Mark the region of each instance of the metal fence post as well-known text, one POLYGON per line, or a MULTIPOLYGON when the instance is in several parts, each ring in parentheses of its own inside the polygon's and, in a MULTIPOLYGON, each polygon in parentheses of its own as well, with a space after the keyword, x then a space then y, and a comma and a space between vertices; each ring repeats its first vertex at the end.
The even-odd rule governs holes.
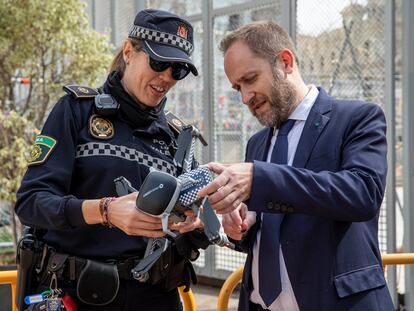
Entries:
MULTIPOLYGON (((207 158, 202 159, 207 163, 216 159, 215 152, 215 143, 214 96, 213 83, 212 79, 214 75, 213 33, 212 0, 203 1, 202 13, 203 35, 203 102, 205 115, 204 120, 206 127, 205 137, 209 144, 206 148, 207 150, 206 154, 207 158)), ((208 248, 205 253, 205 274, 212 276, 215 268, 215 246, 208 248)))
MULTIPOLYGON (((414 216, 414 198, 413 194, 414 190, 414 143, 411 138, 414 132, 414 60, 412 56, 414 52, 414 18, 414 2, 410 0, 403 0, 402 27, 402 78, 403 88, 402 92, 403 102, 403 144, 404 190, 404 252, 414 252, 414 227, 411 223, 414 216)), ((406 304, 406 310, 413 310, 414 306, 414 268, 408 265, 405 270, 406 286, 405 300, 406 304)))
MULTIPOLYGON (((385 70, 385 85, 384 104, 387 121, 388 160, 388 169, 386 193, 386 208, 387 248, 387 253, 396 253, 396 194, 395 169, 396 157, 395 146, 396 142, 395 135, 395 0, 386 1, 385 8, 385 70)), ((387 276, 388 286, 395 306, 398 302, 396 283, 396 266, 390 266, 387 271, 387 276)))

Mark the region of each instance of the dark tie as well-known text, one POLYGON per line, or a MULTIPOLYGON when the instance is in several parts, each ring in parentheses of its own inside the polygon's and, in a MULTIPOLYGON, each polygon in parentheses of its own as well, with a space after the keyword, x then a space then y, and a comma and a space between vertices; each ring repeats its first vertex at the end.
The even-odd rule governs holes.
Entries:
MULTIPOLYGON (((264 302, 268 307, 274 302, 281 292, 281 282, 279 256, 279 241, 280 225, 283 218, 283 214, 279 214, 263 213, 263 219, 261 227, 261 236, 259 254, 259 292, 264 302)), ((271 162, 278 164, 287 164, 288 148, 288 143, 287 136, 294 124, 296 120, 287 120, 279 129, 277 137, 271 157, 271 162)))

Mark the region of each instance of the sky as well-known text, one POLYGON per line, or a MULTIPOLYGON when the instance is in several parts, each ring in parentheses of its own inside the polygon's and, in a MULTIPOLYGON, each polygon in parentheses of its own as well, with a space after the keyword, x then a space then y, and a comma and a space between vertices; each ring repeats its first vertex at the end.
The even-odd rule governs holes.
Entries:
POLYGON ((368 0, 297 0, 297 27, 298 34, 309 35, 313 35, 315 36, 326 30, 334 29, 342 26, 342 19, 340 13, 343 8, 353 3, 357 3, 365 6, 368 0))

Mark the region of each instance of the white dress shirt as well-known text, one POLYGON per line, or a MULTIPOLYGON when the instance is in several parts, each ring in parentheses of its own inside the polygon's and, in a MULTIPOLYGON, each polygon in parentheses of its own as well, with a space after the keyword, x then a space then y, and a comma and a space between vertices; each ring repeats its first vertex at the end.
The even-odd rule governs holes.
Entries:
MULTIPOLYGON (((299 309, 290 281, 286 267, 281 246, 279 249, 279 255, 281 282, 282 290, 280 294, 272 304, 268 308, 264 303, 259 292, 259 269, 258 265, 259 261, 259 254, 261 231, 259 228, 256 238, 256 241, 253 248, 252 269, 253 290, 250 296, 250 299, 253 303, 261 305, 264 309, 268 309, 272 311, 299 311, 299 309)), ((311 85, 306 96, 290 115, 288 119, 297 120, 288 135, 288 165, 291 166, 295 155, 299 140, 301 136, 306 120, 313 105, 319 93, 318 89, 313 85, 311 85)), ((271 144, 268 151, 267 162, 270 162, 272 152, 278 133, 276 129, 271 140, 271 144)))

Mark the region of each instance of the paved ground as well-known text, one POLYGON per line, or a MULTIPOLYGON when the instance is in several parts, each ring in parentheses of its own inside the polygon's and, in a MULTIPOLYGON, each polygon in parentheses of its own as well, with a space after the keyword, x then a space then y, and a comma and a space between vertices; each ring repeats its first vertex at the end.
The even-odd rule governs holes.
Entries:
MULTIPOLYGON (((204 285, 194 285, 191 287, 195 297, 197 309, 197 311, 217 311, 217 304, 218 296, 221 288, 204 285)), ((234 292, 230 298, 228 311, 237 311, 239 292, 234 292)))

